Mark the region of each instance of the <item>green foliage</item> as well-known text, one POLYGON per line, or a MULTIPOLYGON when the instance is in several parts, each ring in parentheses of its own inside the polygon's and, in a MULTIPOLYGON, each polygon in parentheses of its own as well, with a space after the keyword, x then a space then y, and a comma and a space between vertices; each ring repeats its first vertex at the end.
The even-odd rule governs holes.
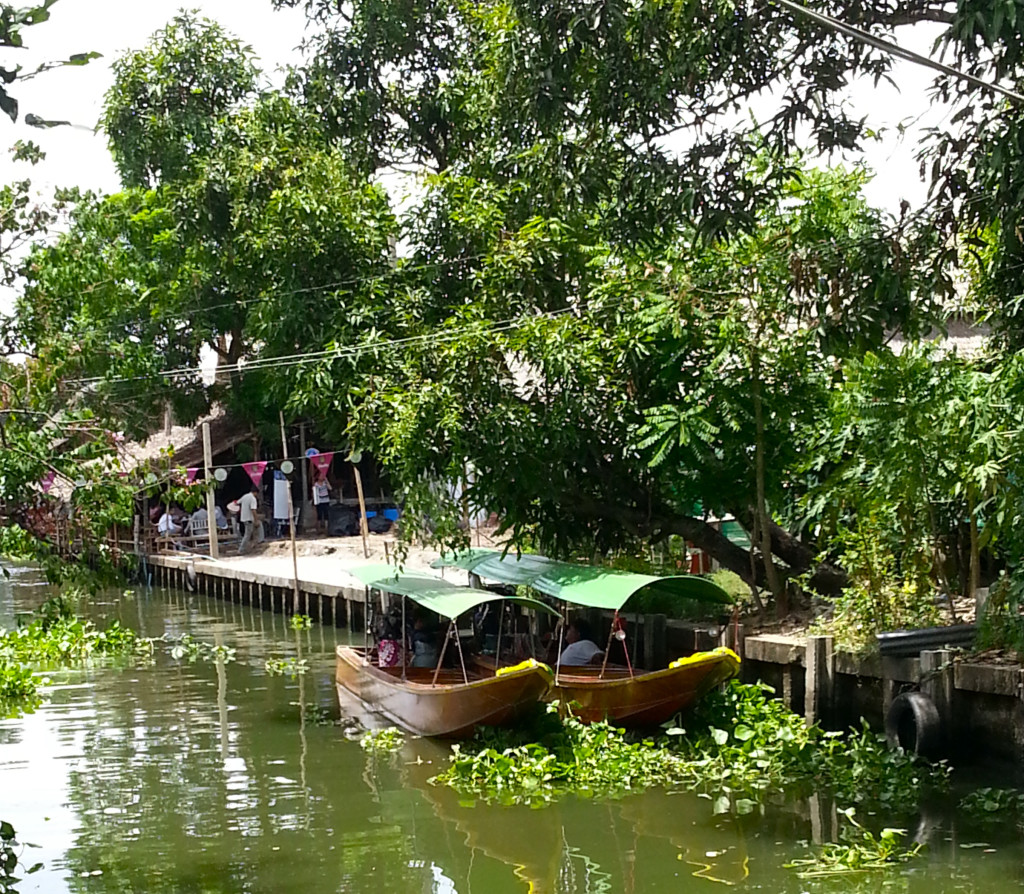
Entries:
POLYGON ((312 618, 310 616, 301 614, 293 614, 289 619, 289 625, 292 629, 297 631, 311 629, 313 624, 312 618))
POLYGON ((896 556, 885 543, 886 536, 892 529, 877 523, 873 515, 857 516, 852 522, 856 530, 843 532, 836 541, 841 547, 841 562, 850 575, 851 583, 833 602, 830 616, 815 622, 811 630, 833 634, 843 647, 858 653, 866 653, 876 648, 875 634, 891 630, 924 628, 937 625, 941 619, 934 589, 926 570, 915 580, 902 579, 900 564, 896 556))
POLYGON ((835 877, 853 874, 889 870, 918 856, 924 845, 916 844, 907 850, 901 842, 907 831, 901 829, 885 828, 877 836, 854 819, 854 807, 839 811, 851 824, 843 830, 843 843, 826 843, 819 854, 811 858, 794 860, 785 867, 797 870, 798 877, 805 879, 835 877))
POLYGON ((766 793, 802 789, 828 792, 845 803, 875 803, 895 809, 915 806, 923 790, 945 788, 949 768, 928 763, 914 755, 888 749, 883 736, 872 733, 866 724, 845 734, 824 731, 816 725, 810 727, 773 697, 771 688, 763 684, 742 684, 733 680, 722 689, 704 697, 689 716, 677 719, 677 725, 667 731, 673 749, 688 759, 688 779, 695 788, 712 793, 723 790, 759 798, 766 793))
POLYGON ((397 752, 404 744, 405 740, 404 733, 399 729, 392 727, 375 730, 368 730, 360 738, 359 742, 364 751, 386 753, 397 752))
MULTIPOLYGON (((25 47, 24 32, 27 28, 50 20, 50 9, 58 0, 43 0, 24 7, 17 7, 7 4, 0 7, 0 46, 10 49, 21 49, 25 47)), ((11 93, 9 87, 17 78, 23 81, 46 71, 63 66, 81 66, 100 56, 96 51, 72 54, 67 60, 45 62, 37 66, 34 70, 24 71, 21 65, 0 67, 0 109, 16 123, 19 113, 19 102, 11 93)), ((48 122, 30 114, 25 117, 25 122, 37 126, 52 126, 68 122, 48 122)))
POLYGON ((199 661, 229 663, 235 660, 236 654, 236 649, 222 644, 215 644, 197 640, 186 632, 173 639, 168 639, 165 635, 164 640, 171 643, 170 654, 173 659, 186 661, 191 664, 199 661))
POLYGON ((78 618, 73 611, 71 599, 67 595, 51 597, 38 608, 26 623, 21 622, 13 631, 0 628, 0 717, 15 716, 25 711, 32 711, 41 701, 38 690, 41 681, 33 668, 49 668, 121 657, 146 658, 152 653, 152 642, 113 621, 104 629, 97 628, 92 622, 78 618))
MULTIPOLYGON (((179 421, 192 420, 218 399, 256 423, 276 420, 283 404, 322 414, 339 436, 347 419, 337 390, 373 368, 373 361, 332 360, 309 381, 284 370, 260 372, 261 363, 307 351, 335 352, 374 333, 389 293, 381 285, 393 276, 389 236, 396 230, 385 191, 359 175, 340 152, 326 145, 315 134, 315 116, 277 94, 231 103, 215 121, 202 152, 193 152, 191 116, 210 118, 205 101, 168 115, 173 128, 185 128, 187 166, 150 189, 134 186, 117 195, 83 201, 75 210, 67 236, 34 252, 27 266, 28 283, 17 312, 21 342, 41 361, 36 386, 59 392, 86 379, 92 386, 77 398, 117 428, 141 437, 170 402, 179 421), (225 370, 211 387, 192 375, 161 376, 166 368, 195 369, 211 350, 225 370)), ((190 60, 210 69, 197 78, 204 83, 220 77, 217 52, 190 60)), ((137 124, 146 121, 131 101, 113 110, 137 124)), ((177 74, 172 84, 152 86, 160 95, 181 92, 177 74)), ((144 138, 172 139, 162 132, 144 138)))
MULTIPOLYGON (((7 821, 0 821, 0 894, 16 894, 16 885, 21 879, 15 875, 19 862, 20 852, 24 847, 18 843, 15 830, 11 823, 7 821)), ((26 875, 32 874, 42 868, 42 864, 38 863, 23 870, 26 875)))
POLYGON ((120 58, 114 62, 114 84, 107 93, 101 125, 107 134, 114 159, 125 186, 149 188, 184 178, 208 148, 217 144, 229 112, 256 92, 258 72, 253 64, 251 49, 225 33, 216 23, 183 11, 153 36, 147 48, 120 58))
MULTIPOLYGON (((669 784, 677 778, 679 759, 669 751, 655 747, 653 741, 632 742, 619 730, 606 723, 584 724, 570 714, 561 721, 561 728, 547 737, 544 743, 506 744, 500 741, 475 752, 453 744, 450 767, 431 781, 450 786, 463 793, 501 804, 525 803, 537 806, 556 800, 571 792, 587 797, 615 797, 661 784, 669 784)), ((547 710, 550 716, 557 717, 558 705, 550 705, 547 710)), ((499 733, 488 733, 489 738, 498 739, 499 733)))
POLYGON ((832 389, 826 427, 820 427, 805 470, 819 479, 803 498, 802 524, 815 527, 829 541, 850 574, 854 591, 839 609, 841 627, 865 634, 901 626, 916 626, 934 622, 936 600, 957 592, 970 593, 979 576, 982 551, 1011 550, 1021 509, 1017 473, 1021 417, 1019 360, 1009 361, 990 371, 927 347, 907 346, 901 353, 878 352, 847 362, 832 389))
POLYGON ((709 579, 728 594, 733 604, 742 604, 750 600, 750 589, 739 575, 727 569, 722 568, 711 574, 709 579))
POLYGON ((34 614, 29 621, 12 630, 0 630, 0 658, 22 662, 52 666, 94 659, 127 656, 145 656, 152 652, 152 642, 139 636, 132 630, 122 627, 118 621, 111 621, 106 628, 100 629, 90 621, 81 619, 75 615, 70 600, 63 596, 55 596, 47 600, 34 614))
POLYGON ((336 712, 321 705, 306 705, 304 713, 303 722, 319 726, 329 726, 335 724, 336 712))
POLYGON ((1019 820, 1024 814, 1024 795, 1019 790, 984 787, 971 792, 960 800, 959 809, 969 814, 975 820, 1006 822, 1011 816, 1019 820))
POLYGON ((0 718, 16 717, 23 713, 34 711, 41 701, 38 691, 39 682, 29 666, 5 656, 0 656, 0 718))
POLYGON ((1024 655, 1024 616, 1021 611, 1024 606, 1024 580, 1017 568, 1014 574, 1001 575, 990 589, 990 594, 978 623, 975 645, 980 649, 998 648, 1011 650, 1024 655))
MULTIPOLYGON (((865 204, 863 166, 810 171, 794 148, 810 136, 820 149, 854 149, 870 130, 847 113, 840 87, 855 75, 885 76, 890 58, 778 7, 749 12, 716 0, 685 9, 674 3, 532 4, 515 0, 412 2, 304 0, 312 23, 306 66, 292 73, 285 94, 261 89, 249 48, 187 12, 117 64, 103 119, 126 189, 119 195, 78 201, 65 236, 31 253, 15 328, 19 350, 32 355, 34 398, 19 382, 15 401, 46 413, 73 403, 119 430, 145 434, 166 403, 186 422, 218 400, 257 427, 285 412, 315 419, 327 440, 360 445, 383 465, 405 504, 402 533, 464 544, 464 511, 497 512, 514 542, 556 554, 636 554, 645 543, 677 536, 704 548, 751 587, 768 586, 782 606, 796 583, 832 596, 853 580, 835 621, 849 630, 927 622, 936 599, 978 583, 982 553, 1010 555, 1023 503, 1018 494, 1023 377, 1009 359, 993 369, 911 347, 897 354, 887 348, 894 331, 914 340, 940 319, 958 250, 977 251, 976 267, 1006 320, 1020 308, 1016 125, 993 100, 977 103, 942 81, 937 90, 960 106, 930 174, 942 201, 934 219, 883 215, 865 204), (418 199, 396 214, 372 175, 390 164, 424 173, 418 199), (759 92, 777 96, 779 113, 737 128, 733 111, 759 92), (708 519, 733 516, 756 540, 750 549, 730 543, 708 519), (193 372, 211 350, 222 367, 211 385, 193 372), (964 216, 979 234, 973 242, 951 238, 964 216), (984 202, 962 192, 967 181, 980 185, 984 202), (391 256, 400 237, 408 257, 391 256)), ((935 16, 947 23, 947 49, 964 67, 989 66, 1010 84, 1020 78, 1016 20, 995 0, 928 4, 904 10, 827 0, 824 10, 885 33, 905 21, 935 16)), ((29 499, 48 461, 74 480, 81 461, 56 462, 50 437, 15 418, 0 464, 0 497, 29 499)), ((97 476, 86 499, 93 530, 125 516, 129 498, 97 476)))
POLYGON ((9 524, 0 528, 0 555, 10 559, 27 560, 39 557, 42 545, 39 540, 16 524, 9 524))
POLYGON ((13 887, 17 879, 14 874, 18 860, 18 856, 14 848, 17 843, 15 830, 9 822, 0 820, 0 892, 7 894, 15 889, 13 887))
POLYGON ((604 723, 585 725, 571 715, 558 723, 555 709, 548 711, 547 726, 515 734, 493 731, 482 734, 469 749, 454 745, 450 766, 435 779, 473 796, 500 803, 544 804, 571 792, 590 797, 613 797, 654 786, 686 788, 712 797, 716 813, 733 809, 745 814, 772 793, 824 791, 847 803, 865 803, 899 809, 915 806, 924 790, 946 785, 947 768, 926 763, 912 755, 887 750, 883 739, 866 728, 843 735, 808 726, 779 702, 768 697, 771 689, 762 685, 745 685, 734 681, 721 692, 706 696, 686 719, 688 729, 669 723, 662 738, 635 739, 604 723))
POLYGON ((280 676, 287 675, 294 679, 299 676, 305 675, 309 670, 309 664, 307 659, 291 657, 287 658, 278 658, 272 657, 265 660, 265 670, 268 675, 273 676, 280 676))

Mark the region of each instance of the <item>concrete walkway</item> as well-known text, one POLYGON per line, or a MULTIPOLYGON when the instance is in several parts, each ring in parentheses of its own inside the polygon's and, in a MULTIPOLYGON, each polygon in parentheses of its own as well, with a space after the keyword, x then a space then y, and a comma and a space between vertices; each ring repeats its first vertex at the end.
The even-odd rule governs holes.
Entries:
MULTIPOLYGON (((365 558, 361 537, 300 537, 297 542, 299 583, 353 587, 360 584, 346 573, 347 569, 371 563, 399 564, 399 545, 392 535, 371 535, 369 539, 370 556, 365 558)), ((261 543, 255 551, 243 556, 230 556, 215 560, 197 556, 197 562, 204 564, 214 561, 219 566, 241 572, 282 579, 292 580, 294 575, 291 545, 288 538, 261 543)), ((467 583, 466 572, 455 569, 433 570, 429 566, 440 555, 436 549, 405 545, 406 552, 400 563, 401 569, 412 572, 425 572, 444 577, 462 585, 467 583)), ((489 547, 494 545, 488 536, 481 536, 481 545, 489 547)))

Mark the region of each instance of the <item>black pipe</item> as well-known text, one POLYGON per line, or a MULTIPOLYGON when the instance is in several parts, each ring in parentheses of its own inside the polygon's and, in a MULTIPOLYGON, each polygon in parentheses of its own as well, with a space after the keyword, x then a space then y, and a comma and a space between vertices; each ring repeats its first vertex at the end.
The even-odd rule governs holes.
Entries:
POLYGON ((976 624, 961 624, 952 626, 928 628, 919 630, 902 630, 883 633, 876 635, 880 655, 884 657, 916 657, 921 651, 937 649, 946 646, 972 646, 976 632, 976 624))

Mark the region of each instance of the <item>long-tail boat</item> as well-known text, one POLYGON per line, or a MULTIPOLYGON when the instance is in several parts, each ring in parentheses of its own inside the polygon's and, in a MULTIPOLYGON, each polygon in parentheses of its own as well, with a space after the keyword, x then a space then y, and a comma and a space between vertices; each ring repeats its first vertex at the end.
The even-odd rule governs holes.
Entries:
MULTIPOLYGON (((422 736, 458 738, 470 736, 477 727, 510 724, 532 709, 549 690, 554 676, 549 666, 533 660, 511 667, 485 669, 465 662, 458 633, 457 618, 481 604, 506 599, 494 592, 457 586, 433 576, 398 572, 390 565, 365 565, 347 571, 366 585, 368 598, 375 591, 402 597, 402 628, 404 632, 407 599, 449 621, 448 631, 435 668, 409 667, 403 647, 401 665, 380 667, 368 641, 361 647, 337 646, 336 679, 340 698, 342 689, 359 699, 366 707, 407 730, 422 736), (450 642, 458 657, 458 668, 442 667, 450 642)), ((554 612, 543 603, 529 598, 515 598, 517 603, 535 611, 554 612)))
MULTIPOLYGON (((719 648, 681 658, 660 669, 638 670, 632 666, 619 612, 631 597, 644 590, 684 599, 729 604, 728 594, 710 580, 690 575, 655 576, 562 562, 535 555, 516 556, 493 550, 476 549, 435 561, 434 567, 459 567, 480 578, 518 586, 523 584, 565 603, 614 612, 608 642, 601 666, 568 666, 560 664, 563 624, 559 624, 558 658, 549 699, 558 701, 586 723, 605 719, 624 727, 642 727, 660 724, 688 707, 711 689, 738 674, 740 659, 730 648, 719 648), (608 664, 608 651, 616 637, 621 642, 626 659, 625 667, 608 664)), ((500 652, 493 663, 500 667, 500 652)))

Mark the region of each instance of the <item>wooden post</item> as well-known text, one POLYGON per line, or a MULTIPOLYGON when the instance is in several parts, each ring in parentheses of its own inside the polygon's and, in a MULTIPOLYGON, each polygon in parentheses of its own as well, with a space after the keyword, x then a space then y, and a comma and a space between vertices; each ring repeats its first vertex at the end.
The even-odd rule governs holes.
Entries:
POLYGON ((310 488, 308 478, 308 461, 306 457, 306 444, 305 423, 299 423, 300 455, 302 497, 300 503, 304 530, 309 531, 308 523, 311 516, 310 488))
MULTIPOLYGON (((297 551, 295 531, 294 512, 291 490, 291 482, 287 479, 287 498, 288 518, 293 564, 293 613, 297 614, 299 610, 299 583, 297 561, 297 551)), ((279 415, 282 444, 282 462, 288 455, 283 411, 279 411, 279 415)))
POLYGON ((360 513, 360 529, 362 537, 365 558, 369 558, 370 554, 368 544, 368 530, 366 514, 366 507, 361 476, 358 466, 354 461, 352 464, 356 486, 360 513))
POLYGON ((210 428, 210 424, 205 421, 202 425, 202 431, 204 455, 205 477, 207 485, 208 536, 210 557, 214 559, 219 558, 219 551, 218 534, 216 520, 216 508, 214 490, 214 480, 212 474, 212 452, 210 428))
POLYGON ((667 650, 667 616, 663 614, 644 614, 644 666, 648 670, 658 670, 668 666, 667 650))
POLYGON ((834 639, 830 636, 810 636, 806 638, 805 655, 805 721, 809 725, 819 722, 827 723, 831 718, 834 694, 835 657, 834 650, 834 639))

